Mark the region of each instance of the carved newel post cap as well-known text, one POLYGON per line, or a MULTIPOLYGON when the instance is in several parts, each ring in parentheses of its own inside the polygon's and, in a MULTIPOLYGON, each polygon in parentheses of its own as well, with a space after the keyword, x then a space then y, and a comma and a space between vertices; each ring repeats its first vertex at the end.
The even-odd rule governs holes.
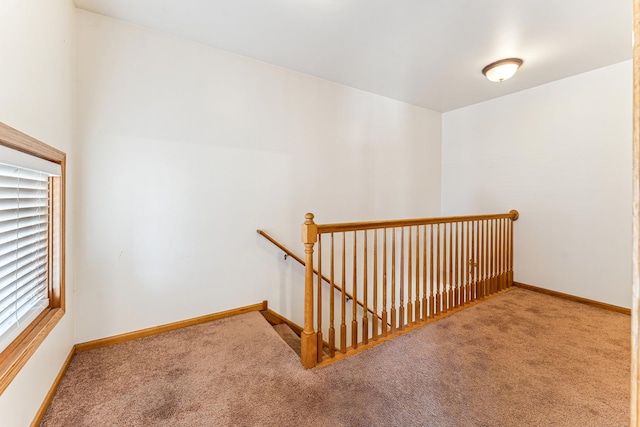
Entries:
POLYGON ((510 213, 512 217, 513 222, 514 221, 518 220, 519 216, 519 212, 516 210, 512 210, 508 213, 510 213))
POLYGON ((305 221, 302 225, 302 242, 305 244, 310 244, 310 250, 313 251, 312 247, 313 243, 317 242, 317 225, 313 222, 314 215, 311 213, 306 213, 305 216, 305 221))

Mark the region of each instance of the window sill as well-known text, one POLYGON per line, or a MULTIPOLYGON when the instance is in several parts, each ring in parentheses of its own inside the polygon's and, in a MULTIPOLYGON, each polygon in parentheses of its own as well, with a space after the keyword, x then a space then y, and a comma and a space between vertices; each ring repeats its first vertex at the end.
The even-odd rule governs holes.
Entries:
POLYGON ((51 308, 46 310, 25 330, 21 334, 15 341, 15 346, 11 346, 4 350, 0 356, 0 394, 2 394, 21 369, 65 314, 63 308, 51 308))

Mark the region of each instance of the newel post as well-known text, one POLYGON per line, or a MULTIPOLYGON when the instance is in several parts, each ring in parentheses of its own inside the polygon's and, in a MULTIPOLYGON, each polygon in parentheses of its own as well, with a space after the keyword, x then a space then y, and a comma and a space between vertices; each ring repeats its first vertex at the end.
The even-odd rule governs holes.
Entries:
POLYGON ((509 234, 508 249, 507 257, 508 261, 507 280, 507 287, 513 287, 513 278, 514 272, 513 273, 514 250, 514 241, 513 226, 513 222, 518 220, 519 216, 519 212, 514 209, 509 212, 511 220, 509 224, 509 228, 508 232, 509 234))
POLYGON ((313 259, 314 245, 317 241, 317 226, 313 221, 314 215, 308 212, 305 216, 305 221, 302 227, 302 241, 305 246, 305 252, 306 256, 305 265, 305 285, 304 328, 301 335, 301 353, 302 363, 305 368, 312 368, 316 366, 317 360, 317 338, 313 323, 313 305, 314 301, 313 290, 313 259))

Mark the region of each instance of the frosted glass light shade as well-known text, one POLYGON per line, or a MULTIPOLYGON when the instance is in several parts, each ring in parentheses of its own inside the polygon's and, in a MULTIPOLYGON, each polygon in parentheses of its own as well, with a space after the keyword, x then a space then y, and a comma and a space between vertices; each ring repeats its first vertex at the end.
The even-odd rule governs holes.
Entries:
POLYGON ((501 82, 510 78, 515 74, 523 62, 521 59, 515 58, 511 58, 498 61, 488 65, 481 71, 487 78, 489 80, 493 82, 501 82))

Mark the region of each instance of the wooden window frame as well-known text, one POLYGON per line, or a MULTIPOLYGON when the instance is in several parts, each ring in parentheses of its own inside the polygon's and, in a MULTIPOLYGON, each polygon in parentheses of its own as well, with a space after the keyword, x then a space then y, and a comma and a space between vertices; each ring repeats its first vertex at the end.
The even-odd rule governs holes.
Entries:
POLYGON ((66 157, 65 153, 27 135, 0 122, 0 144, 7 147, 61 165, 61 176, 50 178, 50 197, 51 209, 50 213, 49 268, 49 306, 17 336, 7 348, 0 352, 0 393, 1 395, 63 316, 65 312, 65 198, 66 172, 66 157))

